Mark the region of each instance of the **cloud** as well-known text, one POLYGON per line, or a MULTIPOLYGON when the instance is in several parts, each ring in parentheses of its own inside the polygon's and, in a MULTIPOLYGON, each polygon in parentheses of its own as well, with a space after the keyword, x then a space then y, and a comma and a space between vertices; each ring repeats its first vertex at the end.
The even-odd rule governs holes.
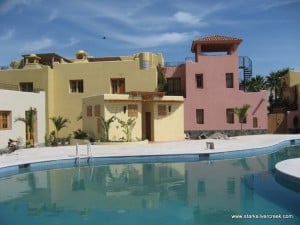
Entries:
POLYGON ((53 12, 52 10, 49 16, 47 21, 50 22, 54 20, 58 17, 58 11, 57 10, 53 10, 53 12))
POLYGON ((0 40, 7 40, 11 39, 14 35, 15 31, 14 29, 11 29, 7 31, 7 32, 0 36, 0 40))
POLYGON ((262 8, 265 10, 269 10, 269 9, 281 7, 286 6, 291 4, 300 3, 300 0, 284 0, 286 1, 278 0, 271 0, 273 1, 266 2, 265 1, 263 5, 262 3, 262 8))
POLYGON ((181 32, 183 33, 175 32, 166 32, 168 33, 154 34, 147 36, 139 36, 127 35, 119 34, 114 37, 115 38, 121 41, 123 41, 131 44, 135 47, 155 47, 163 45, 175 44, 189 40, 194 37, 198 35, 198 32, 181 32))
POLYGON ((19 6, 30 5, 35 0, 5 0, 7 1, 3 1, 0 5, 0 15, 1 15, 5 14, 19 6))
POLYGON ((25 43, 21 50, 25 52, 32 52, 37 51, 50 47, 54 44, 54 41, 52 39, 48 38, 41 38, 43 39, 35 40, 34 40, 30 42, 25 43))
POLYGON ((180 11, 178 12, 173 15, 173 19, 178 22, 181 23, 191 25, 200 25, 198 24, 202 23, 200 18, 197 17, 189 13, 180 11))

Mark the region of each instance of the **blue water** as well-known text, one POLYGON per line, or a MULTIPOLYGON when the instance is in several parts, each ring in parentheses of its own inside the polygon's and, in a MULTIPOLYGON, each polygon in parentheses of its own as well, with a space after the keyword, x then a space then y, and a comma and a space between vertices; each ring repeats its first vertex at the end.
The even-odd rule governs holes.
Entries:
POLYGON ((137 224, 152 225, 240 224, 300 224, 300 193, 296 187, 288 188, 279 183, 274 167, 277 162, 288 158, 300 157, 300 147, 290 147, 269 155, 241 159, 193 162, 182 162, 100 165, 49 170, 19 174, 0 180, 0 225, 39 225, 80 224, 133 225, 137 224), (252 218, 256 216, 276 216, 282 218, 252 218), (251 218, 233 219, 234 215, 251 218))

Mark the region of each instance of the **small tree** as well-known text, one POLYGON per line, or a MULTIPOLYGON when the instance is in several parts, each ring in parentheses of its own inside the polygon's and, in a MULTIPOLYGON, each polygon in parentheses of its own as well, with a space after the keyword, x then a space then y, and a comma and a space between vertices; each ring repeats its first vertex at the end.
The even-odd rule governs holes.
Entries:
POLYGON ((26 130, 28 131, 29 135, 29 139, 31 143, 31 145, 34 145, 35 141, 34 136, 34 129, 35 121, 36 109, 35 109, 31 107, 30 108, 29 110, 25 112, 25 118, 21 117, 16 118, 15 121, 15 122, 19 121, 24 122, 26 126, 26 130))
POLYGON ((106 119, 102 116, 101 117, 101 123, 102 127, 104 130, 104 141, 108 141, 107 142, 109 141, 109 136, 110 124, 115 121, 116 117, 114 116, 110 117, 108 120, 104 120, 106 119))
POLYGON ((241 125, 241 135, 243 135, 243 128, 242 126, 244 122, 245 124, 245 120, 247 116, 247 112, 250 107, 250 105, 249 104, 245 104, 240 108, 236 107, 235 109, 234 107, 234 114, 235 114, 239 117, 239 121, 241 125))
POLYGON ((119 119, 118 118, 118 122, 122 125, 121 126, 123 129, 123 131, 126 136, 126 140, 127 142, 131 142, 132 140, 132 131, 136 123, 135 119, 133 118, 129 118, 126 122, 119 119))
POLYGON ((59 132, 62 128, 67 127, 67 123, 71 123, 70 122, 68 119, 61 117, 63 116, 59 116, 57 117, 51 117, 50 119, 53 123, 55 127, 56 131, 56 134, 55 139, 58 138, 58 134, 59 132))

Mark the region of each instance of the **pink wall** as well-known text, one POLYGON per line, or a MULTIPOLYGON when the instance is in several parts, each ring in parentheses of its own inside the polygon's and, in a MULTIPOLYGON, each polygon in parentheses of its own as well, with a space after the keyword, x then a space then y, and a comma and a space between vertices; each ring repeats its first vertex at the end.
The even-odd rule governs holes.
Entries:
MULTIPOLYGON (((184 75, 185 77, 185 88, 186 96, 184 105, 185 107, 185 130, 236 130, 240 129, 240 124, 236 115, 234 124, 227 123, 226 118, 226 108, 242 107, 243 104, 247 104, 252 105, 248 111, 247 123, 242 125, 244 129, 253 129, 253 117, 257 117, 258 121, 258 127, 254 129, 267 129, 267 91, 247 93, 239 90, 238 57, 236 50, 230 55, 206 56, 198 55, 198 62, 186 62, 184 75), (234 73, 234 88, 226 88, 226 73, 234 73), (196 109, 204 109, 204 124, 196 124, 196 109), (195 74, 203 74, 203 88, 197 88, 196 85, 195 74)), ((171 77, 175 76, 174 69, 166 70, 166 77, 171 77)))

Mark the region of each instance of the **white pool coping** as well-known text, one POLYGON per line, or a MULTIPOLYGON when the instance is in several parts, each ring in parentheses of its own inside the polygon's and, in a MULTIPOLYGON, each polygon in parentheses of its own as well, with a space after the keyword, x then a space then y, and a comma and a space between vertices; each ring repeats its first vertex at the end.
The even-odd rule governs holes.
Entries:
MULTIPOLYGON (((168 142, 146 143, 147 142, 139 143, 119 143, 107 145, 92 145, 91 148, 93 157, 116 157, 139 156, 151 156, 174 155, 196 154, 217 153, 247 150, 272 146, 280 143, 284 141, 300 139, 300 134, 291 135, 289 134, 266 134, 262 135, 239 136, 226 139, 215 139, 193 140, 188 140, 168 142), (214 142, 214 149, 206 149, 206 142, 214 142)), ((9 154, 2 154, 0 157, 0 168, 18 165, 29 164, 39 162, 67 159, 74 159, 76 156, 76 146, 62 146, 60 147, 41 147, 21 149, 9 154)), ((79 156, 83 158, 87 157, 87 145, 79 145, 79 156)), ((300 170, 298 170, 299 175, 300 177, 300 170)))
POLYGON ((279 162, 275 165, 276 170, 282 173, 283 174, 290 176, 297 179, 300 179, 300 158, 293 158, 295 159, 290 159, 279 162))

